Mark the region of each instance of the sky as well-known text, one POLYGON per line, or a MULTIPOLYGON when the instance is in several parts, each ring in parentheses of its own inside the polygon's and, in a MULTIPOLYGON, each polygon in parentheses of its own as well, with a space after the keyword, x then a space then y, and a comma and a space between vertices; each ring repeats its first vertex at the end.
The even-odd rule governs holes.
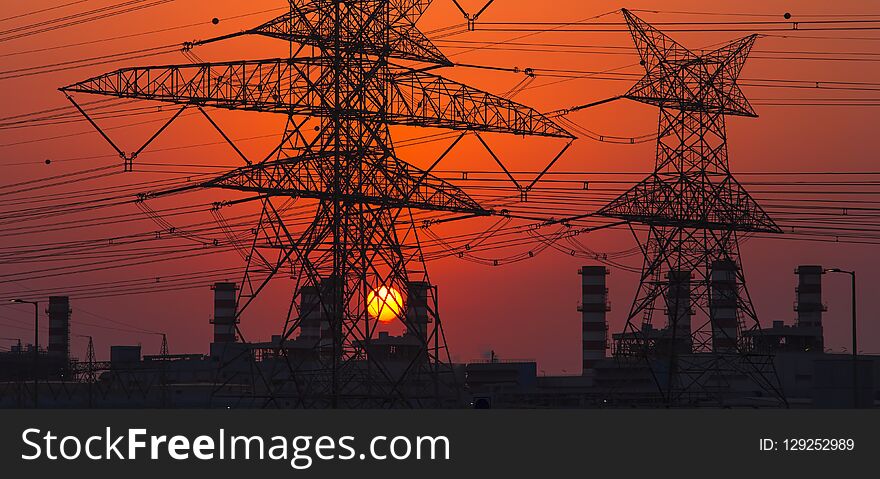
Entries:
MULTIPOLYGON (((445 27, 460 26, 464 18, 451 1, 437 0, 418 24, 455 63, 536 70, 540 73, 514 99, 542 111, 554 111, 623 94, 634 79, 560 78, 540 71, 639 72, 638 60, 627 32, 528 32, 503 30, 518 22, 621 22, 620 7, 632 9, 648 22, 782 21, 788 11, 794 20, 880 18, 880 5, 868 0, 703 2, 694 0, 613 2, 569 0, 536 3, 528 0, 496 0, 477 21, 478 31, 444 35, 445 27), (467 42, 500 42, 501 47, 472 50, 467 42)), ((134 173, 107 170, 53 181, 53 188, 37 180, 121 163, 100 136, 82 119, 35 128, 0 128, 0 162, 2 166, 0 208, 3 250, 63 241, 116 237, 157 227, 133 204, 112 211, 129 217, 77 230, 64 221, 86 221, 111 212, 87 211, 64 218, 50 214, 60 205, 75 203, 91 191, 134 184, 130 193, 141 192, 145 182, 234 167, 241 162, 198 115, 185 114, 140 157, 134 173), (18 223, 11 211, 36 204, 46 207, 45 217, 33 224, 18 223)), ((285 1, 178 0, 108 18, 16 38, 16 28, 115 3, 99 0, 57 8, 64 0, 5 1, 0 28, 0 118, 69 105, 57 88, 124 66, 189 63, 180 51, 140 58, 148 49, 235 32, 275 17, 284 7, 285 1), (105 56, 144 49, 118 58, 105 56)), ((441 315, 452 356, 460 362, 484 357, 489 350, 504 358, 535 359, 545 374, 578 373, 580 364, 579 267, 596 262, 550 249, 527 261, 508 264, 503 259, 532 248, 527 245, 509 250, 480 252, 481 258, 501 260, 497 268, 452 257, 428 262, 431 279, 438 287, 441 315)), ((823 98, 871 100, 871 86, 858 91, 744 86, 760 118, 734 118, 727 121, 731 168, 762 203, 798 198, 797 193, 782 195, 747 174, 757 172, 872 172, 876 169, 876 107, 816 106, 810 103, 823 98), (799 105, 779 106, 786 99, 799 105)), ((158 353, 161 335, 142 332, 166 333, 172 353, 207 352, 211 331, 212 290, 202 287, 178 291, 73 299, 73 353, 83 358, 87 335, 93 336, 99 358, 107 357, 110 345, 142 343, 145 353, 158 353)), ((860 350, 880 353, 880 328, 873 293, 878 284, 873 271, 880 269, 876 245, 809 241, 802 235, 792 238, 750 238, 740 246, 750 293, 763 325, 775 320, 794 321, 794 269, 801 263, 859 270, 860 350)), ((761 37, 740 78, 802 80, 801 87, 816 82, 880 82, 877 61, 841 61, 841 51, 879 55, 880 35, 870 30, 807 32, 776 31, 761 37)), ((200 255, 196 249, 174 261, 151 262, 130 268, 101 269, 125 257, 87 251, 75 261, 94 261, 96 272, 51 275, 67 260, 50 255, 37 262, 17 263, 7 253, 0 262, 0 297, 47 290, 62 295, 68 286, 183 273, 242 266, 238 255, 200 255), (19 280, 15 275, 27 273, 41 278, 19 280)), ((579 172, 578 178, 601 183, 603 173, 633 173, 618 176, 632 182, 654 166, 654 143, 616 144, 580 138, 553 167, 553 172, 579 172)), ((585 129, 607 136, 636 137, 653 133, 657 127, 657 110, 652 107, 621 101, 571 114, 569 118, 585 129)), ((249 156, 260 157, 272 149, 285 124, 282 116, 218 111, 215 118, 249 156)), ((564 146, 565 140, 487 135, 487 140, 511 171, 538 172, 564 146)), ((838 351, 849 346, 849 284, 843 276, 826 276, 826 346, 838 351)), ((611 331, 622 329, 638 280, 639 256, 627 256, 609 277, 611 331)), ((287 45, 271 39, 241 39, 198 47, 193 53, 208 61, 283 56, 287 45)), ((174 111, 157 109, 145 124, 130 126, 143 118, 109 118, 101 121, 126 152, 137 148, 174 111)), ((287 310, 282 287, 274 289, 243 320, 243 329, 255 340, 278 332, 280 310, 287 310)), ((526 79, 521 73, 458 67, 442 70, 445 76, 501 95, 526 79)), ((498 170, 474 138, 466 138, 444 166, 444 170, 498 170)), ((613 229, 581 235, 578 241, 599 254, 630 250, 637 244, 628 230, 613 229)), ((0 308, 0 337, 28 339, 29 309, 18 305, 0 308)), ((749 34, 747 27, 733 32, 670 32, 670 36, 696 50, 749 34)), ((449 143, 436 143, 399 148, 402 159, 426 167, 449 143)), ((479 232, 492 224, 486 221, 452 225, 437 230, 448 235, 479 232)), ((853 191, 834 194, 854 205, 871 197, 871 186, 845 186, 853 191)), ((393 129, 397 142, 427 133, 405 128, 393 129)), ((155 209, 182 207, 174 199, 150 204, 155 209)), ((460 1, 468 12, 478 11, 483 1, 460 1)), ((213 191, 195 198, 207 202, 220 200, 213 191)), ((811 196, 813 185, 788 185, 811 196)))

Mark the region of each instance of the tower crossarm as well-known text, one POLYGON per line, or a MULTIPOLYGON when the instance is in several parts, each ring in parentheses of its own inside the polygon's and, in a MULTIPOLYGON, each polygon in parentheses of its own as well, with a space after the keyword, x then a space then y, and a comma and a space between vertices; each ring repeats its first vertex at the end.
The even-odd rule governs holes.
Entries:
POLYGON ((396 158, 384 156, 367 156, 360 159, 362 165, 351 176, 359 176, 356 187, 342 188, 334 192, 332 187, 333 177, 332 172, 328 171, 326 155, 318 154, 292 159, 276 160, 240 168, 200 185, 206 188, 217 188, 258 193, 269 196, 286 196, 324 200, 338 200, 348 203, 368 204, 391 208, 408 208, 420 210, 453 212, 483 216, 491 214, 459 188, 446 181, 429 174, 396 158))
POLYGON ((464 129, 531 136, 570 138, 575 137, 549 118, 533 109, 505 98, 435 75, 421 71, 399 68, 394 74, 394 80, 391 84, 390 104, 392 117, 402 117, 414 120, 413 124, 441 128, 464 129))
POLYGON ((712 51, 697 55, 625 9, 623 12, 646 75, 623 96, 636 101, 661 107, 689 111, 703 111, 736 116, 757 117, 756 113, 737 84, 737 79, 757 37, 753 35, 732 41, 712 51))
POLYGON ((150 67, 125 68, 62 88, 66 92, 77 92, 181 104, 186 104, 228 109, 323 117, 341 116, 366 121, 378 121, 388 124, 550 137, 569 138, 573 135, 542 114, 533 109, 504 98, 425 72, 366 59, 351 62, 346 75, 353 83, 351 94, 358 95, 363 88, 370 91, 370 101, 341 109, 326 95, 334 81, 331 59, 319 57, 287 59, 274 59, 150 67))
POLYGON ((729 175, 721 176, 714 180, 703 174, 692 176, 680 174, 675 178, 653 174, 598 211, 596 215, 654 226, 665 226, 709 230, 736 231, 754 233, 782 233, 780 229, 743 187, 729 175))
POLYGON ((415 22, 430 2, 416 2, 400 0, 394 2, 365 0, 351 3, 348 9, 345 28, 337 30, 329 12, 334 8, 335 1, 323 0, 312 0, 295 6, 290 11, 247 32, 316 47, 325 51, 337 51, 395 58, 445 65, 452 64, 430 40, 416 27, 415 22))

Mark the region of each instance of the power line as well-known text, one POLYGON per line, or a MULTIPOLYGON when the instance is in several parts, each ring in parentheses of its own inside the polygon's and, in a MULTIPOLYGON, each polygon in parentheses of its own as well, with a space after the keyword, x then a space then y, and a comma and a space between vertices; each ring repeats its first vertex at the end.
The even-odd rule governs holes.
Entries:
POLYGON ((28 11, 24 13, 10 16, 2 18, 0 18, 0 22, 4 22, 38 14, 56 10, 75 5, 85 3, 90 0, 78 0, 74 1, 55 6, 45 8, 36 10, 28 11))
MULTIPOLYGON (((72 48, 125 39, 134 38, 172 31, 187 29, 200 26, 211 25, 210 21, 204 21, 185 24, 128 34, 74 43, 67 43, 50 47, 5 53, 0 53, 0 58, 5 57, 23 55, 72 48)), ((268 13, 276 13, 283 10, 288 10, 285 8, 274 8, 257 11, 226 17, 222 21, 236 20, 268 13)), ((82 1, 90 1, 88 0, 79 0, 82 1)))
POLYGON ((86 11, 37 22, 0 31, 0 43, 67 28, 150 8, 173 2, 175 0, 129 0, 86 11))

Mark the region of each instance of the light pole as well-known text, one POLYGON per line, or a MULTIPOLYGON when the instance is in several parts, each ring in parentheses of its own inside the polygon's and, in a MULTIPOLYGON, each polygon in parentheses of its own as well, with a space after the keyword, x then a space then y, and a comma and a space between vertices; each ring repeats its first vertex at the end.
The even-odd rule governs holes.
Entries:
POLYGON ((39 338, 39 321, 38 323, 39 315, 39 303, 34 301, 27 301, 19 299, 14 299, 10 302, 17 304, 30 304, 34 306, 34 356, 33 383, 34 389, 33 393, 34 401, 34 408, 38 408, 38 376, 39 354, 38 350, 39 338))
POLYGON ((858 393, 858 360, 857 337, 857 316, 856 293, 856 272, 837 268, 824 269, 824 273, 841 273, 851 275, 851 291, 852 295, 851 299, 852 305, 852 345, 853 367, 853 408, 859 408, 858 393))

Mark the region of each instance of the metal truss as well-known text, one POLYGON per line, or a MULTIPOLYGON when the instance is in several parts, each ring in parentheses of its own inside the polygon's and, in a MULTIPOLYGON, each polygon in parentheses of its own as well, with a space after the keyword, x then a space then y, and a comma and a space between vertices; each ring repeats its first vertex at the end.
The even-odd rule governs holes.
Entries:
POLYGON ((281 39, 291 42, 318 47, 324 50, 332 49, 336 41, 352 49, 376 56, 384 56, 390 47, 396 58, 450 65, 451 63, 414 24, 432 2, 398 0, 391 2, 392 8, 386 11, 381 10, 383 1, 365 1, 352 3, 348 8, 356 10, 358 16, 377 18, 375 22, 365 22, 360 29, 343 29, 337 32, 333 20, 321 14, 333 5, 331 1, 322 1, 302 2, 302 7, 268 22, 254 29, 252 33, 281 39))
POLYGON ((542 114, 507 99, 426 72, 393 65, 368 58, 346 59, 345 69, 340 76, 336 74, 337 65, 332 58, 320 57, 246 61, 179 66, 132 68, 117 71, 62 88, 66 92, 78 92, 236 110, 245 110, 303 116, 326 117, 337 114, 342 118, 381 122, 386 125, 401 125, 511 134, 571 138, 570 134, 542 114), (356 107, 337 112, 337 99, 333 94, 336 82, 340 86, 344 101, 358 100, 356 107))
POLYGON ((725 116, 757 116, 737 84, 737 78, 756 38, 754 34, 698 56, 626 10, 622 11, 647 74, 623 97, 660 107, 655 172, 601 209, 597 215, 628 221, 645 257, 639 286, 624 332, 615 335, 614 356, 631 364, 646 361, 654 382, 668 405, 684 405, 695 398, 723 403, 731 381, 746 377, 752 386, 784 403, 771 357, 752 352, 750 340, 761 329, 746 286, 737 243, 742 234, 782 232, 732 175, 729 169, 725 116), (653 327, 654 314, 657 309, 668 318, 664 328, 653 327), (646 239, 639 237, 633 224, 647 225, 649 231, 646 239))
POLYGON ((781 233, 780 229, 729 172, 727 142, 724 114, 720 112, 677 110, 661 107, 655 170, 650 176, 601 209, 601 215, 654 226, 672 226, 702 229, 733 230, 743 232, 781 233))
MULTIPOLYGON (((238 294, 235 326, 239 342, 225 344, 215 353, 223 367, 213 393, 216 405, 240 404, 281 407, 438 407, 458 404, 455 378, 436 305, 436 291, 426 273, 412 210, 426 210, 478 216, 491 214, 463 191, 431 174, 431 170, 450 152, 458 140, 424 171, 397 158, 388 129, 392 124, 453 130, 565 138, 574 137, 546 116, 520 104, 428 72, 452 64, 415 25, 431 0, 291 0, 288 13, 243 33, 187 44, 187 48, 240 35, 262 35, 291 42, 289 58, 126 68, 61 88, 66 94, 85 93, 179 104, 184 108, 246 110, 286 115, 289 119, 279 147, 263 161, 251 163, 196 186, 253 194, 243 201, 260 201, 262 209, 252 242, 243 253, 247 266, 238 294), (241 316, 280 272, 289 272, 295 284, 281 335, 270 346, 248 347, 238 323, 241 316), (393 288, 407 298, 406 313, 397 316, 407 333, 393 342, 378 336, 378 322, 368 312, 369 294, 381 287, 393 288), (315 215, 308 227, 294 229, 284 216, 291 201, 312 201, 315 215), (397 64, 391 59, 428 64, 419 68, 397 64)), ((179 191, 144 193, 143 199, 179 191)), ((129 163, 131 158, 113 145, 129 163)), ((232 202, 218 202, 218 209, 232 202)))

